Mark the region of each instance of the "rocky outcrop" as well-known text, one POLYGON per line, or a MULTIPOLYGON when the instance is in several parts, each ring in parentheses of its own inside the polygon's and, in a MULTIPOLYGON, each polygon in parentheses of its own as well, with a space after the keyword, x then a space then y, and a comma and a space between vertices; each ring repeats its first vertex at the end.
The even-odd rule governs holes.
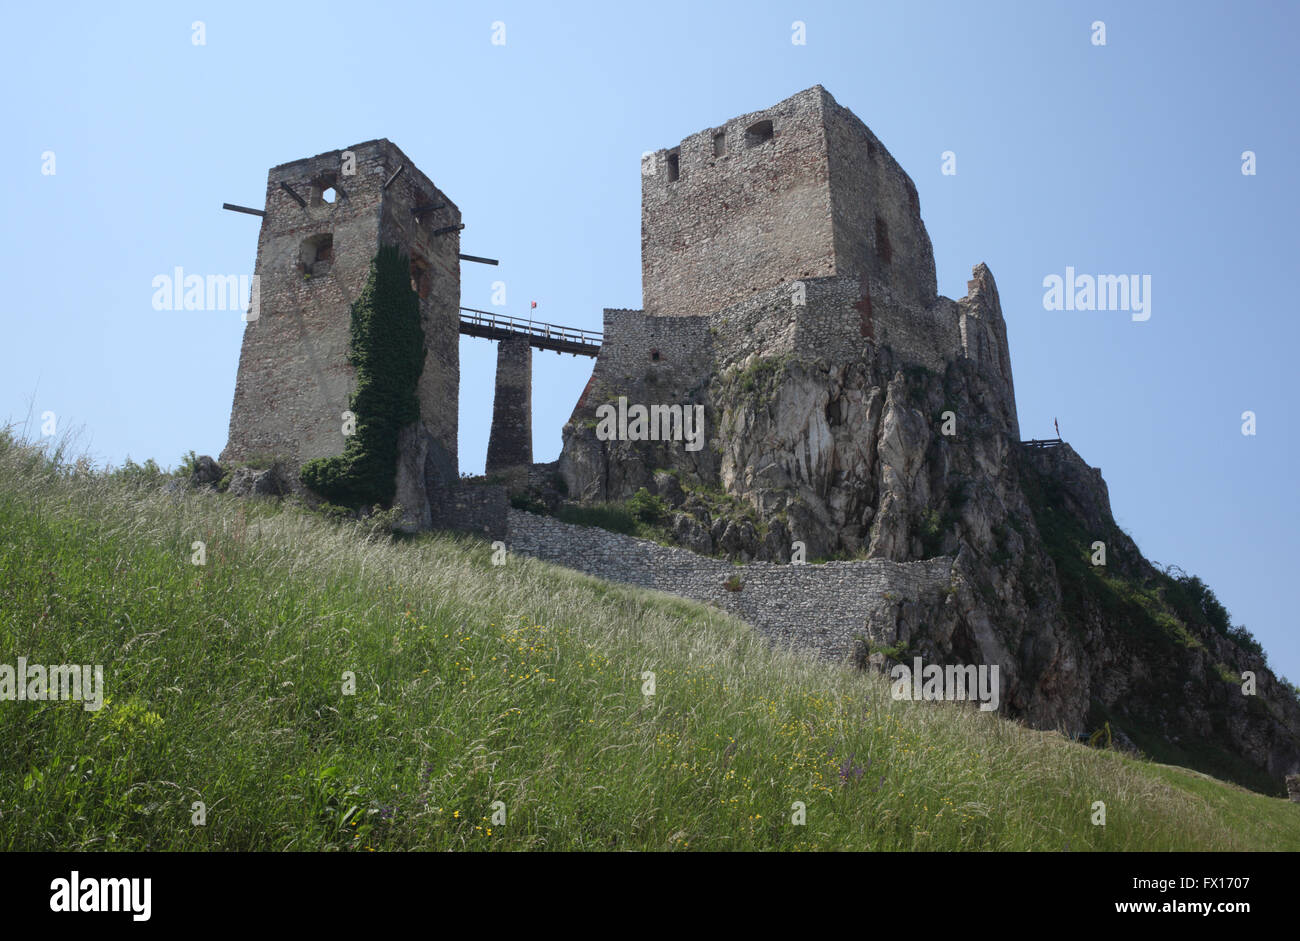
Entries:
POLYGON ((289 462, 277 460, 266 467, 242 466, 236 467, 231 473, 226 491, 230 496, 251 497, 277 497, 293 495, 300 497, 308 497, 308 492, 301 483, 296 468, 289 462))
POLYGON ((206 487, 214 487, 222 480, 223 472, 219 464, 211 457, 207 455, 196 457, 189 479, 190 486, 195 488, 206 487))
MULTIPOLYGON (((668 504, 667 538, 696 553, 748 561, 859 559, 904 564, 940 558, 951 560, 946 592, 862 619, 863 639, 869 649, 906 650, 930 663, 998 664, 1003 684, 1003 711, 1038 727, 1082 731, 1103 728, 1154 756, 1279 792, 1284 774, 1300 771, 1300 705, 1248 645, 1180 600, 1191 584, 1150 564, 1113 520, 1106 482, 1066 443, 1030 448, 1020 442, 1003 320, 992 275, 984 265, 975 268, 967 298, 936 304, 956 318, 963 348, 939 370, 910 360, 886 345, 860 338, 854 355, 781 340, 795 332, 772 329, 744 348, 715 341, 713 369, 699 388, 648 388, 640 377, 629 379, 626 394, 673 402, 694 393, 705 405, 708 443, 695 454, 666 442, 598 441, 590 420, 594 406, 622 389, 606 375, 590 389, 567 427, 560 465, 573 496, 589 504, 627 500, 642 487, 668 504), (1242 694, 1243 672, 1255 674, 1253 695, 1242 694)), ((817 308, 791 318, 820 316, 817 308)))

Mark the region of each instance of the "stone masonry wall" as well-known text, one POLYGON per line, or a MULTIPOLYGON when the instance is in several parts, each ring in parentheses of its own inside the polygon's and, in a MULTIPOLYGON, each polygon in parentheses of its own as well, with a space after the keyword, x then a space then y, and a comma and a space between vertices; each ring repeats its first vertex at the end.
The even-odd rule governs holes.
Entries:
POLYGON ((417 388, 422 436, 429 446, 429 462, 437 467, 436 477, 453 483, 458 477, 459 314, 460 292, 459 229, 461 214, 457 207, 397 146, 385 141, 386 147, 375 153, 372 166, 358 154, 357 173, 370 172, 384 182, 393 179, 384 193, 381 242, 400 246, 412 258, 412 284, 420 298, 421 321, 424 332, 425 360, 417 388))
POLYGON ((675 147, 659 151, 642 164, 642 247, 643 303, 648 314, 674 316, 707 314, 787 279, 834 274, 834 264, 825 140, 821 127, 822 90, 818 87, 800 93, 768 109, 734 118, 720 127, 693 134, 675 147), (772 122, 772 137, 764 140, 746 130, 763 120, 772 122), (678 176, 673 180, 671 163, 675 156, 678 176))
POLYGON ((822 115, 826 134, 835 252, 835 273, 846 277, 867 278, 886 289, 899 304, 926 309, 937 297, 935 266, 931 241, 922 220, 916 186, 875 135, 855 114, 840 105, 824 89, 822 115))
POLYGON ((342 417, 354 386, 354 370, 346 360, 350 342, 350 306, 359 294, 381 243, 396 244, 419 262, 418 290, 426 339, 426 361, 418 389, 424 440, 435 453, 429 460, 455 477, 458 374, 459 239, 455 231, 433 236, 434 229, 459 224, 460 212, 389 140, 374 140, 346 148, 354 157, 355 174, 344 175, 343 149, 277 166, 269 171, 255 273, 259 276, 260 316, 245 327, 227 445, 220 459, 239 461, 259 453, 282 456, 295 463, 340 454, 345 446, 342 417), (301 206, 280 184, 287 184, 307 205, 301 206), (321 196, 331 186, 336 194, 332 203, 321 196), (315 247, 330 241, 328 253, 315 247), (384 189, 399 166, 402 172, 384 189))
POLYGON ((902 606, 936 612, 945 604, 953 560, 945 557, 905 564, 879 560, 802 565, 755 562, 739 566, 645 540, 572 524, 511 508, 508 512, 508 549, 600 577, 717 605, 755 627, 774 645, 808 651, 833 661, 850 657, 860 637, 892 637, 902 606), (742 584, 738 591, 730 591, 723 585, 734 577, 742 584))
POLYGON ((706 315, 784 282, 835 275, 853 278, 889 293, 899 304, 925 310, 937 297, 932 244, 921 219, 916 186, 865 124, 820 86, 811 87, 765 110, 736 117, 720 127, 704 130, 646 158, 642 168, 642 256, 644 307, 651 315, 706 315))
POLYGON ((508 533, 508 513, 511 512, 506 488, 502 486, 459 483, 435 492, 436 499, 432 501, 432 524, 434 528, 473 533, 490 540, 505 540, 508 533))
POLYGON ((605 341, 594 365, 592 378, 572 418, 586 418, 596 406, 624 394, 633 402, 682 402, 696 399, 714 375, 745 366, 753 356, 765 358, 792 355, 805 361, 850 362, 860 359, 872 343, 891 346, 899 360, 942 371, 947 361, 962 352, 956 303, 944 299, 926 311, 894 304, 886 293, 866 312, 862 300, 860 282, 852 278, 824 277, 777 285, 705 316, 664 318, 638 311, 605 310, 605 341), (804 303, 793 303, 800 284, 804 303))
MULTIPOLYGON (((256 453, 282 455, 298 461, 340 453, 344 444, 342 412, 347 408, 354 374, 346 359, 350 338, 349 306, 361 290, 378 243, 382 181, 367 177, 347 181, 346 193, 331 204, 314 198, 311 182, 340 172, 341 150, 272 168, 269 172, 255 268, 259 280, 260 316, 245 327, 230 423, 229 440, 220 460, 243 460, 256 453), (304 239, 333 236, 333 261, 314 264, 310 272, 303 270, 301 253, 304 239), (303 208, 279 186, 283 181, 309 204, 303 208)), ((373 148, 359 146, 368 156, 373 148)))
POLYGON ((654 404, 644 400, 648 394, 661 396, 667 389, 673 396, 688 396, 691 389, 702 388, 708 377, 711 366, 709 355, 710 336, 706 317, 660 319, 638 310, 606 309, 604 313, 604 342, 593 367, 592 378, 574 415, 624 394, 640 404, 654 404))
POLYGON ((511 467, 532 464, 531 400, 532 352, 528 337, 512 336, 498 341, 498 353, 492 421, 486 459, 486 473, 490 474, 511 467))

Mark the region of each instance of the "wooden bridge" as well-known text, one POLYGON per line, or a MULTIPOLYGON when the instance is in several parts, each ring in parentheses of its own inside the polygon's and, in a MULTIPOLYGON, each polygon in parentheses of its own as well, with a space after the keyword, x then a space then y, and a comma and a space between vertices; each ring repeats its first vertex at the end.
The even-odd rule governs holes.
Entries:
POLYGON ((514 336, 526 336, 531 347, 576 355, 595 357, 599 353, 603 340, 602 332, 560 326, 514 317, 508 315, 461 307, 459 334, 490 339, 499 340, 514 336))
POLYGON ((1064 444, 1063 440, 1058 438, 1052 439, 1033 439, 1020 442, 1023 446, 1030 448, 1042 449, 1058 447, 1064 444))

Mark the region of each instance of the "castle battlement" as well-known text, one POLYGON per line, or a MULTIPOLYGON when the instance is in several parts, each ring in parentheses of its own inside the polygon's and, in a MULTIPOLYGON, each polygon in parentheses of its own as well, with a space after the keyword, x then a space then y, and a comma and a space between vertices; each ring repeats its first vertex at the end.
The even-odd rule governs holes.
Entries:
POLYGON ((669 372, 663 350, 672 346, 648 318, 670 318, 688 339, 700 332, 684 324, 695 317, 709 320, 710 366, 699 365, 703 352, 687 339, 687 373, 797 349, 800 355, 839 363, 859 358, 868 344, 890 349, 899 361, 941 372, 953 359, 966 358, 1003 383, 1010 427, 1017 428, 1006 331, 991 273, 983 265, 976 267, 967 297, 955 301, 938 295, 932 245, 921 216, 915 184, 865 124, 818 85, 764 110, 741 115, 645 157, 642 167, 642 254, 644 314, 634 321, 606 322, 605 343, 618 361, 597 362, 593 386, 640 380, 643 369, 630 349, 639 343, 652 371, 669 372))
POLYGON ((642 166, 642 259, 644 308, 657 316, 708 314, 770 287, 798 279, 837 276, 860 279, 866 285, 887 288, 904 303, 923 308, 935 302, 936 284, 932 245, 921 219, 915 185, 866 125, 817 85, 762 111, 749 113, 687 137, 677 145, 646 157, 642 166))

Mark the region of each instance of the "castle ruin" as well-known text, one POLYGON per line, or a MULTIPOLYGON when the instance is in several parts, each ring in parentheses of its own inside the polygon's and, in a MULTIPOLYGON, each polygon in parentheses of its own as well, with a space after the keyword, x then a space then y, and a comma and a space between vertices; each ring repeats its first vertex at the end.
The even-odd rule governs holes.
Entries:
MULTIPOLYGON (((867 350, 888 350, 894 363, 942 373, 952 361, 964 360, 984 377, 992 393, 985 404, 1007 438, 1018 441, 1019 431, 1006 328, 992 274, 978 265, 965 298, 956 301, 937 295, 932 244, 921 218, 915 185, 866 125, 817 85, 763 111, 743 115, 645 157, 642 168, 643 310, 606 309, 603 344, 590 381, 567 426, 560 464, 571 493, 589 500, 619 499, 647 483, 647 477, 593 441, 589 428, 594 407, 621 394, 633 401, 699 401, 708 407, 712 439, 725 438, 726 410, 717 407, 717 377, 790 357, 839 365, 860 361, 867 350)), ((645 456, 648 467, 678 468, 705 480, 720 477, 726 488, 743 493, 748 470, 734 465, 723 447, 690 460, 666 447, 645 456)), ((810 427, 809 458, 834 437, 829 418, 810 427)), ((815 526, 846 526, 821 514, 815 526)), ((779 511, 782 506, 760 500, 760 511, 779 511)))
MULTIPOLYGON (((418 297, 426 355, 418 386, 419 421, 403 431, 396 474, 398 499, 412 528, 430 528, 435 522, 454 523, 446 505, 457 500, 458 456, 459 333, 466 332, 459 309, 461 211, 389 140, 374 140, 273 167, 268 175, 264 210, 242 210, 262 216, 254 274, 259 278, 260 310, 245 330, 223 463, 272 458, 296 467, 311 459, 341 455, 355 417, 347 414, 357 375, 349 361, 350 309, 366 281, 371 261, 382 245, 395 245, 409 258, 411 287, 418 297)), ((531 464, 531 352, 528 336, 491 330, 477 334, 500 340, 495 416, 488 462, 491 470, 531 464)))
POLYGON ((1261 657, 1202 624, 1183 622, 1197 643, 1159 646, 1160 669, 1152 671, 1150 612, 1115 607, 1111 580, 1158 592, 1162 577, 1114 521, 1104 479, 1065 442, 1021 442, 1006 329, 992 273, 979 264, 959 301, 937 294, 934 257, 912 181, 867 126, 817 85, 768 108, 699 132, 642 160, 642 303, 639 310, 606 309, 602 334, 459 307, 459 263, 489 261, 459 254, 461 212, 393 143, 381 139, 275 167, 268 176, 264 210, 229 207, 263 217, 257 253, 261 315, 245 329, 224 462, 271 455, 290 466, 343 453, 357 376, 349 357, 350 310, 382 245, 406 255, 425 341, 416 420, 398 433, 393 481, 409 529, 452 528, 505 540, 511 549, 603 577, 673 592, 729 609, 772 640, 837 660, 884 663, 882 650, 906 650, 934 664, 998 664, 1004 712, 1042 728, 1085 729, 1103 719, 1167 741, 1204 740, 1229 764, 1240 762, 1277 780, 1300 769, 1300 705, 1277 684, 1261 657), (487 469, 508 484, 458 481, 459 335, 498 342, 498 364, 487 469), (531 354, 537 348, 595 357, 591 377, 564 428, 561 458, 551 466, 532 463, 531 354), (597 409, 616 401, 696 409, 704 414, 704 447, 671 440, 611 440, 598 434, 597 409), (630 506, 633 496, 660 514, 656 542, 563 522, 551 515, 565 501, 630 506), (1226 665, 1259 674, 1268 714, 1214 685, 1226 665), (1105 575, 1097 576, 1078 556, 1098 540, 1106 546, 1105 575))
MULTIPOLYGON (((645 158, 642 169, 643 310, 605 310, 603 338, 581 352, 600 354, 575 416, 595 400, 620 394, 646 396, 649 377, 658 391, 701 389, 711 374, 755 355, 810 349, 842 361, 856 356, 866 342, 891 348, 900 360, 938 369, 955 356, 975 359, 1001 378, 1006 419, 1018 434, 1006 332, 990 276, 960 302, 937 296, 932 245, 920 216, 915 185, 866 126, 818 85, 763 111, 740 116, 645 158)), ((349 311, 380 244, 396 245, 410 258, 412 286, 419 298, 427 356, 419 384, 420 422, 404 440, 398 488, 417 526, 429 527, 457 474, 458 332, 498 339, 499 357, 487 471, 531 464, 531 347, 553 348, 522 332, 465 330, 459 317, 460 210, 393 143, 375 140, 274 167, 268 176, 255 271, 260 281, 260 317, 245 330, 224 462, 274 455, 296 463, 342 453, 347 405, 356 378, 348 361, 349 311)), ((589 499, 610 495, 562 458, 568 484, 589 499)))

